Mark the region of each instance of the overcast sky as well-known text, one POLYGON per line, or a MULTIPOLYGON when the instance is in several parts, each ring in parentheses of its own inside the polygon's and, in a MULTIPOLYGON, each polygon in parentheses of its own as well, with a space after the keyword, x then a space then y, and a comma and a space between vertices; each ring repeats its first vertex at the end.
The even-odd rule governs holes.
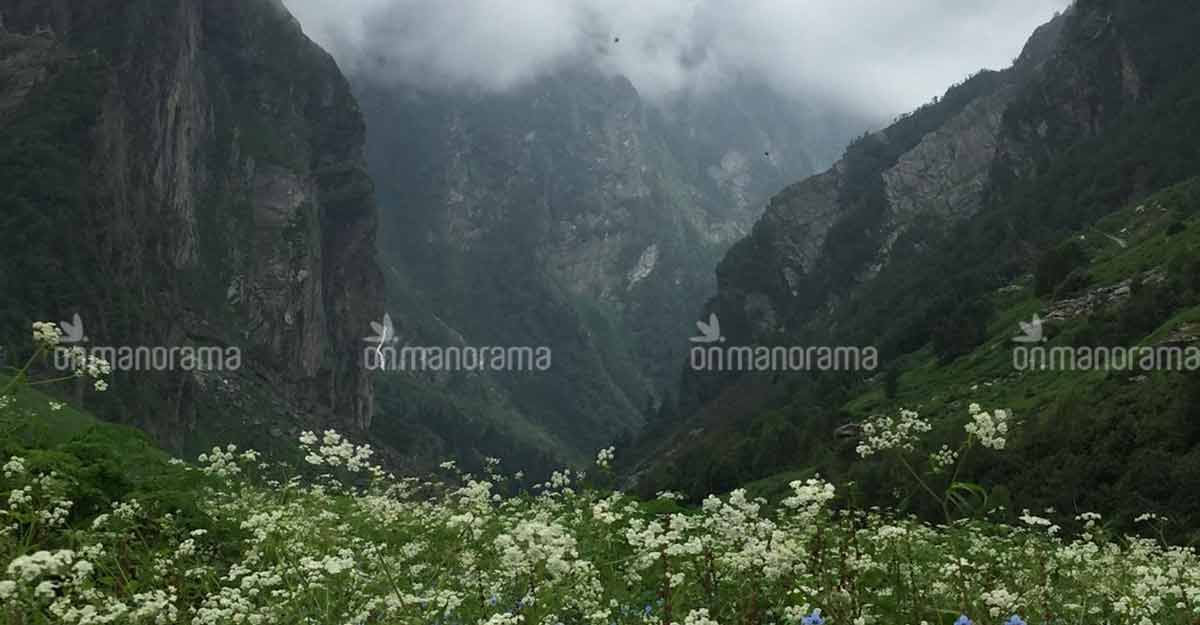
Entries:
POLYGON ((782 93, 804 97, 826 97, 834 104, 872 115, 891 115, 913 109, 980 68, 1003 68, 1015 57, 1032 31, 1070 3, 1066 0, 285 0, 311 37, 329 49, 346 69, 432 88, 474 87, 501 92, 567 66, 584 65, 628 77, 642 94, 654 100, 713 88, 734 75, 763 80, 782 93))

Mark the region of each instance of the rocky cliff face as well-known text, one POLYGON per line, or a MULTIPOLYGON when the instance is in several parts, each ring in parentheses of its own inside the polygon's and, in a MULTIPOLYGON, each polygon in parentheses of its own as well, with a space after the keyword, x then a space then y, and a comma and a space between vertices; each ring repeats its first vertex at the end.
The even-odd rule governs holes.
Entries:
POLYGON ((354 77, 372 132, 369 157, 382 202, 381 254, 393 283, 391 311, 403 339, 417 344, 544 345, 554 349, 554 367, 544 375, 494 378, 479 395, 504 394, 524 420, 570 455, 590 451, 637 427, 678 378, 678 365, 700 305, 714 288, 711 267, 760 213, 763 200, 789 180, 810 173, 850 131, 806 117, 801 105, 786 102, 751 84, 700 101, 658 107, 645 101, 627 80, 567 70, 508 94, 436 93, 354 77), (437 319, 418 309, 428 300, 437 319))
POLYGON ((139 422, 177 447, 190 446, 214 429, 284 430, 301 413, 344 427, 367 429, 372 417, 372 381, 361 369, 358 346, 379 311, 380 274, 374 261, 375 203, 363 156, 364 126, 356 102, 333 60, 304 36, 299 26, 277 0, 42 2, 3 0, 0 120, 7 138, 2 163, 5 179, 24 181, 0 199, 7 204, 2 260, 6 333, 28 318, 65 318, 79 311, 94 345, 209 345, 241 347, 243 355, 240 371, 211 373, 176 371, 118 375, 109 415, 139 422))

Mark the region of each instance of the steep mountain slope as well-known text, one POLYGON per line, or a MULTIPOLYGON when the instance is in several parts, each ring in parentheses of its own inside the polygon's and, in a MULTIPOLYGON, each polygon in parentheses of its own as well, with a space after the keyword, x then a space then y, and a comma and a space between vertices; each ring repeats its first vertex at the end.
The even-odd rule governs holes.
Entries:
POLYGON ((1061 18, 1039 29, 1013 68, 1000 72, 982 72, 951 88, 943 97, 906 116, 881 132, 862 136, 847 148, 845 156, 827 172, 796 184, 772 199, 766 214, 747 238, 736 244, 717 269, 720 294, 715 305, 730 332, 748 332, 737 339, 754 339, 788 327, 795 329, 817 311, 837 305, 881 273, 906 234, 922 227, 948 228, 977 214, 983 206, 1002 138, 1002 118, 1020 90, 1044 61, 1065 19, 1061 18))
MULTIPOLYGON (((367 75, 354 79, 371 129, 369 162, 379 186, 383 216, 380 249, 389 283, 390 310, 402 340, 417 345, 549 346, 554 352, 549 371, 463 375, 386 376, 381 413, 434 430, 429 445, 504 421, 509 435, 575 459, 637 429, 678 378, 678 364, 697 309, 715 288, 710 269, 759 214, 763 200, 789 180, 812 172, 857 124, 854 119, 825 119, 752 84, 660 107, 645 102, 628 81, 579 71, 562 72, 510 93, 444 93, 376 82, 367 75), (430 400, 414 405, 414 383, 430 400)), ((520 458, 524 452, 492 447, 489 454, 520 458)))
MULTIPOLYGON (((1200 47, 1191 34, 1200 22, 1200 11, 1186 3, 1084 1, 1037 32, 1012 70, 976 76, 884 131, 858 140, 831 171, 796 185, 777 197, 751 234, 728 254, 717 272, 721 291, 711 304, 732 344, 874 345, 884 354, 886 372, 689 376, 681 412, 692 417, 650 429, 677 433, 666 446, 647 443, 642 456, 658 459, 642 466, 644 488, 721 489, 787 468, 813 468, 858 476, 869 493, 885 465, 855 461, 852 446, 838 446, 832 432, 847 421, 903 405, 921 407, 942 428, 960 428, 964 402, 996 396, 1018 410, 1031 430, 1018 436, 1012 456, 1025 464, 1019 469, 996 458, 989 485, 1011 490, 1015 504, 1085 510, 1087 502, 1137 491, 1146 465, 1131 460, 1148 453, 1173 480, 1185 479, 1198 442, 1188 421, 1196 399, 1182 391, 1195 383, 1188 372, 1154 371, 1144 394, 1122 386, 1129 376, 1074 377, 1050 372, 1018 384, 996 367, 1008 367, 1017 320, 1054 306, 1092 279, 1101 294, 1156 268, 1166 284, 1095 309, 1075 345, 1151 345, 1176 331, 1195 301, 1187 269, 1200 254, 1190 243, 1151 254, 1164 238, 1138 247, 1149 266, 1097 262, 1094 256, 1062 252, 1063 242, 1081 237, 1131 250, 1134 241, 1102 219, 1122 209, 1131 213, 1152 194, 1200 174, 1196 97, 1200 82, 1200 47), (1123 456, 1094 462, 1085 447, 1119 432, 1123 456), (1174 433, 1169 436, 1125 436, 1150 422, 1174 433), (1064 424, 1086 430, 1093 438, 1062 438, 1064 424), (1071 459, 1060 465, 1049 448, 1058 442, 1071 459)), ((1156 204, 1168 217, 1147 223, 1148 233, 1187 230, 1196 199, 1188 187, 1170 191, 1156 204)), ((1162 505, 1194 520, 1196 511, 1161 497, 1162 505)))
POLYGON ((375 204, 363 157, 364 125, 355 100, 333 60, 307 38, 278 0, 38 2, 0 1, 0 180, 0 340, 15 357, 32 320, 82 318, 91 346, 213 346, 242 349, 238 370, 116 372, 112 392, 85 401, 106 417, 140 424, 175 449, 194 449, 216 440, 254 440, 262 447, 294 428, 323 422, 363 431, 372 421, 373 383, 361 368, 360 337, 379 312, 380 273, 374 260, 375 204))

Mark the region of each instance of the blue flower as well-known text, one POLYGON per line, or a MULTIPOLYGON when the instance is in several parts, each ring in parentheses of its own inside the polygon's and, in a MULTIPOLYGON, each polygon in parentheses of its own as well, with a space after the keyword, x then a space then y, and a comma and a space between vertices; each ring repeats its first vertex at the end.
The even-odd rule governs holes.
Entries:
POLYGON ((974 625, 973 621, 972 621, 965 615, 960 615, 961 616, 955 621, 954 625, 974 625))
POLYGON ((1004 625, 1027 625, 1027 623, 1017 615, 1013 614, 1010 618, 1004 625))
POLYGON ((820 609, 814 609, 811 614, 802 618, 801 623, 803 625, 825 625, 825 620, 820 615, 820 609))

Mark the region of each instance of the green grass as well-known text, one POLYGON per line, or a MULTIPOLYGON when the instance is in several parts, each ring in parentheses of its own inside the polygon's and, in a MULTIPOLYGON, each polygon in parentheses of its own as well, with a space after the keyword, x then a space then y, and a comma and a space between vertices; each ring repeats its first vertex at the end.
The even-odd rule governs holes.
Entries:
MULTIPOLYGON (((17 432, 23 441, 30 445, 52 446, 64 443, 96 426, 99 422, 90 414, 65 405, 58 411, 51 409, 51 402, 60 401, 36 389, 18 385, 13 403, 5 413, 12 419, 10 427, 21 427, 17 432)), ((7 387, 12 379, 9 375, 0 374, 0 389, 7 387)))
POLYGON ((1172 260, 1180 256, 1195 257, 1200 253, 1200 218, 1188 215, 1195 213, 1196 207, 1190 206, 1189 194, 1200 191, 1200 180, 1195 178, 1155 194, 1151 198, 1127 207, 1099 221, 1094 229, 1088 231, 1085 246, 1092 258, 1089 272, 1096 284, 1112 284, 1148 271, 1162 268, 1172 260), (1097 230, 1122 238, 1128 243, 1127 249, 1098 234, 1097 230), (1177 223, 1185 225, 1183 231, 1168 235, 1170 228, 1177 223))
MULTIPOLYGON (((1020 282, 997 292, 991 298, 997 312, 988 324, 988 340, 974 351, 947 364, 942 364, 926 349, 903 358, 898 397, 892 402, 883 397, 882 387, 871 387, 845 404, 844 409, 851 414, 865 416, 874 412, 918 405, 937 411, 953 400, 973 397, 1020 410, 1035 411, 1059 397, 1102 380, 1105 375, 1094 372, 1056 372, 1052 375, 1029 374, 1015 377, 1011 359, 1012 337, 1020 335, 1019 322, 1028 321, 1036 314, 1044 314, 1051 300, 1034 297, 1031 284, 1020 282)), ((1091 230, 1085 244, 1091 259, 1088 269, 1093 288, 1113 285, 1144 272, 1163 268, 1178 256, 1200 257, 1200 218, 1189 218, 1183 231, 1168 237, 1167 231, 1182 209, 1178 198, 1200 186, 1200 179, 1191 179, 1098 221, 1096 229, 1123 237, 1129 246, 1125 249, 1091 230), (1137 206, 1145 207, 1139 214, 1137 206)), ((1152 344, 1180 325, 1200 320, 1200 306, 1179 311, 1138 344, 1152 344)), ((1081 320, 1072 320, 1058 328, 1060 334, 1046 346, 1064 345, 1081 324, 1081 320)))
MULTIPOLYGON (((73 513, 81 516, 94 515, 109 509, 113 503, 131 497, 162 504, 186 516, 197 515, 195 496, 200 483, 195 476, 170 463, 170 456, 159 448, 145 433, 132 427, 104 422, 89 413, 67 405, 55 411, 51 406, 55 398, 35 388, 18 389, 13 403, 0 410, 0 457, 23 456, 31 470, 55 474, 61 482, 62 493, 74 502, 73 513)), ((11 378, 0 375, 0 387, 4 387, 11 378)))

